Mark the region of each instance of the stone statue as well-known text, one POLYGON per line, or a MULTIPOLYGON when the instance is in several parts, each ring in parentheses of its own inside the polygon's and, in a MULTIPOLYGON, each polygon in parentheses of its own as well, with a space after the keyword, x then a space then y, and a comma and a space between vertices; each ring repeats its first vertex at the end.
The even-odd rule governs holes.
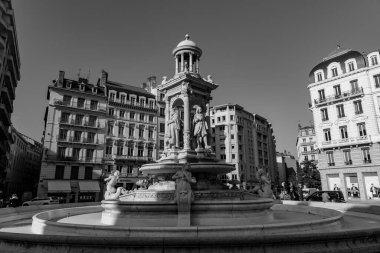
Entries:
POLYGON ((169 136, 169 148, 175 147, 173 148, 179 148, 179 138, 180 124, 180 120, 177 112, 173 109, 171 109, 170 114, 170 119, 168 120, 168 124, 169 132, 168 130, 169 136))
POLYGON ((104 198, 106 199, 104 200, 118 199, 120 195, 129 193, 122 187, 118 187, 117 190, 115 187, 119 178, 120 173, 117 169, 113 174, 111 173, 109 177, 103 180, 106 182, 108 182, 104 198))
POLYGON ((187 204, 190 205, 193 199, 193 196, 190 183, 195 183, 195 180, 192 179, 192 175, 190 171, 189 172, 190 167, 190 163, 185 163, 181 170, 179 170, 173 175, 172 179, 176 180, 175 181, 175 187, 176 191, 175 196, 175 200, 180 208, 181 205, 182 207, 187 204))
POLYGON ((199 149, 203 147, 206 149, 210 149, 212 147, 208 146, 207 140, 208 132, 208 127, 204 114, 202 113, 202 109, 200 106, 196 106, 196 112, 194 116, 193 121, 194 130, 193 134, 196 140, 197 144, 197 148, 199 149))
POLYGON ((271 188, 271 181, 268 176, 263 169, 259 169, 256 174, 256 176, 260 183, 260 186, 256 186, 253 190, 253 192, 257 192, 261 198, 273 198, 273 192, 271 188))

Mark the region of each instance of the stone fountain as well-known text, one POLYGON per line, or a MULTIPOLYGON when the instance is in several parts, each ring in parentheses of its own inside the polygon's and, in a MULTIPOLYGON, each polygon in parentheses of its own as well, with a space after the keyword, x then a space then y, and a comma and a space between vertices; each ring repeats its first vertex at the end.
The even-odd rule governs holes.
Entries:
MULTIPOLYGON (((270 198, 265 198, 240 190, 230 190, 218 181, 218 176, 234 171, 236 166, 218 160, 210 145, 210 128, 209 105, 211 98, 211 91, 218 87, 210 77, 204 80, 199 73, 199 61, 202 51, 186 34, 185 40, 179 43, 173 51, 175 62, 175 74, 172 79, 163 81, 157 88, 161 93, 165 94, 165 148, 161 158, 155 163, 143 165, 140 170, 146 177, 160 181, 143 190, 139 190, 126 194, 122 194, 122 189, 111 188, 106 194, 106 200, 101 204, 104 209, 102 217, 102 223, 110 225, 125 225, 138 224, 166 226, 189 226, 203 224, 218 225, 216 217, 212 223, 209 215, 212 210, 216 211, 223 217, 222 213, 229 213, 232 207, 241 206, 241 210, 233 214, 236 220, 239 213, 249 212, 268 209, 272 206, 272 193, 270 187, 270 183, 262 172, 260 178, 263 187, 256 189, 259 194, 270 198), (152 213, 152 205, 161 212, 152 213)), ((115 185, 117 181, 109 179, 115 185)))

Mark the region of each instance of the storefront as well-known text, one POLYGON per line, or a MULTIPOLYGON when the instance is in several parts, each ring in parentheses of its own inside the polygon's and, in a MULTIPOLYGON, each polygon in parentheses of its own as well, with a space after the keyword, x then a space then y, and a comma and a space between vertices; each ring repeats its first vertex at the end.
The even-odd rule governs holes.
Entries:
POLYGON ((99 201, 99 195, 100 191, 99 182, 97 181, 79 181, 79 187, 78 202, 92 202, 99 201))
POLYGON ((47 182, 48 188, 48 196, 51 197, 55 197, 59 199, 60 203, 67 203, 69 199, 70 194, 72 190, 71 189, 70 181, 68 180, 48 180, 48 184, 47 182))

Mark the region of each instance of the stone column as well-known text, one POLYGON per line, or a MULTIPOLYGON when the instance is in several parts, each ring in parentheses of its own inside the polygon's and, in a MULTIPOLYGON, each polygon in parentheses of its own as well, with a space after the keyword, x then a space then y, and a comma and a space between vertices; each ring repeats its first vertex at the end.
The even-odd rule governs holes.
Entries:
POLYGON ((184 70, 184 53, 181 53, 181 65, 180 72, 183 72, 184 70))
POLYGON ((178 55, 176 55, 175 58, 175 74, 178 74, 178 55))
POLYGON ((166 95, 165 97, 165 133, 164 144, 164 148, 165 150, 169 148, 169 144, 168 146, 167 142, 169 135, 168 130, 168 123, 170 115, 170 101, 168 97, 166 95))
POLYGON ((183 143, 184 141, 183 148, 185 150, 190 150, 190 112, 189 97, 186 90, 183 94, 184 112, 184 120, 183 139, 183 143))
POLYGON ((193 54, 192 53, 188 54, 190 55, 189 60, 189 71, 192 72, 193 70, 193 54))
POLYGON ((196 62, 196 73, 200 74, 199 73, 199 58, 197 55, 196 62))

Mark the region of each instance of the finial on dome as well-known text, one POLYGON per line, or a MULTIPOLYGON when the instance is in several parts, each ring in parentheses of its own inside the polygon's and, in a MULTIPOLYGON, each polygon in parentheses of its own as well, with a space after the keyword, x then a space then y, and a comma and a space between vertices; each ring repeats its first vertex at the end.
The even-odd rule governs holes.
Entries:
POLYGON ((187 39, 188 41, 190 37, 187 33, 185 36, 186 41, 187 39))
POLYGON ((337 49, 340 49, 341 48, 341 44, 339 42, 337 45, 337 49))

